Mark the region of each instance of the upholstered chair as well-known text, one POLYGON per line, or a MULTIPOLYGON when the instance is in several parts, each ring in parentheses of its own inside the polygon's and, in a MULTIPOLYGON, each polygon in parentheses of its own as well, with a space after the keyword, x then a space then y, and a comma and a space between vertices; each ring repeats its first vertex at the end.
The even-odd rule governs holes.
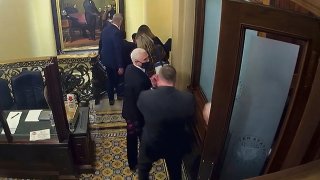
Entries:
POLYGON ((40 71, 30 71, 26 70, 24 71, 23 71, 18 75, 11 78, 12 86, 12 90, 17 109, 43 109, 48 108, 48 106, 44 97, 44 85, 42 76, 40 71))
POLYGON ((11 92, 10 88, 9 88, 7 80, 3 79, 0 78, 0 109, 3 110, 7 110, 12 108, 13 104, 14 104, 13 99, 10 92, 11 92))

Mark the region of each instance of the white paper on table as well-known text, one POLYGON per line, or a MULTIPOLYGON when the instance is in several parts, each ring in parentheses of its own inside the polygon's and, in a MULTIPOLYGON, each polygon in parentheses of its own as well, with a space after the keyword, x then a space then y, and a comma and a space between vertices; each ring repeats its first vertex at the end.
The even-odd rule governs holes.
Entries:
POLYGON ((34 141, 41 140, 50 139, 50 129, 43 129, 45 130, 31 131, 30 134, 30 141, 34 141))
POLYGON ((25 122, 37 122, 40 120, 38 119, 42 110, 29 110, 28 114, 25 120, 25 122))
MULTIPOLYGON (((6 120, 8 124, 11 134, 15 134, 16 129, 19 123, 22 112, 10 112, 6 120)), ((1 134, 5 134, 3 129, 1 133, 1 134)))

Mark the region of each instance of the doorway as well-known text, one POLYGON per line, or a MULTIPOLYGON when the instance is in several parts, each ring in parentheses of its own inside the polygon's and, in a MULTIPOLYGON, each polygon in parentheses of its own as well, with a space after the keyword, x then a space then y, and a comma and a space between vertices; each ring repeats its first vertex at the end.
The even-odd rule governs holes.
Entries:
POLYGON ((245 2, 224 0, 222 6, 221 24, 216 69, 212 97, 212 107, 203 147, 198 179, 242 179, 280 170, 284 168, 283 164, 288 159, 293 158, 287 154, 291 149, 299 124, 308 120, 303 117, 316 71, 317 60, 320 52, 317 45, 320 39, 318 29, 319 20, 291 12, 245 2))

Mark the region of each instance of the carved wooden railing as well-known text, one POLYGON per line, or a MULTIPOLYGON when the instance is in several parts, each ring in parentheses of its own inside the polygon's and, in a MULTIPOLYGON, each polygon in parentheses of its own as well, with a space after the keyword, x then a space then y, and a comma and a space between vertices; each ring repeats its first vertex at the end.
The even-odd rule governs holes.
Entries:
MULTIPOLYGON (((79 100, 83 102, 88 102, 92 97, 92 83, 91 85, 92 77, 90 61, 96 56, 94 55, 61 55, 57 57, 58 59, 58 63, 63 94, 65 95, 68 93, 75 93, 79 96, 79 100)), ((24 70, 35 71, 41 71, 44 78, 44 68, 49 61, 50 61, 51 57, 44 57, 40 58, 20 59, 13 62, 0 64, 0 78, 5 79, 9 82, 9 86, 11 89, 11 77, 15 76, 19 74, 24 70)))

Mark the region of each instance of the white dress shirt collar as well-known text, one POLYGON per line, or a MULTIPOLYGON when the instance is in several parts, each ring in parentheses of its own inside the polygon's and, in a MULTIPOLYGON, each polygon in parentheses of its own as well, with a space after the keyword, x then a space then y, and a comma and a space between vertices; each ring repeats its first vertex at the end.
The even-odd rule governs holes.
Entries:
POLYGON ((133 65, 141 70, 145 73, 145 69, 142 68, 134 64, 133 65))
POLYGON ((120 30, 120 28, 117 24, 113 23, 111 23, 115 26, 120 30))

